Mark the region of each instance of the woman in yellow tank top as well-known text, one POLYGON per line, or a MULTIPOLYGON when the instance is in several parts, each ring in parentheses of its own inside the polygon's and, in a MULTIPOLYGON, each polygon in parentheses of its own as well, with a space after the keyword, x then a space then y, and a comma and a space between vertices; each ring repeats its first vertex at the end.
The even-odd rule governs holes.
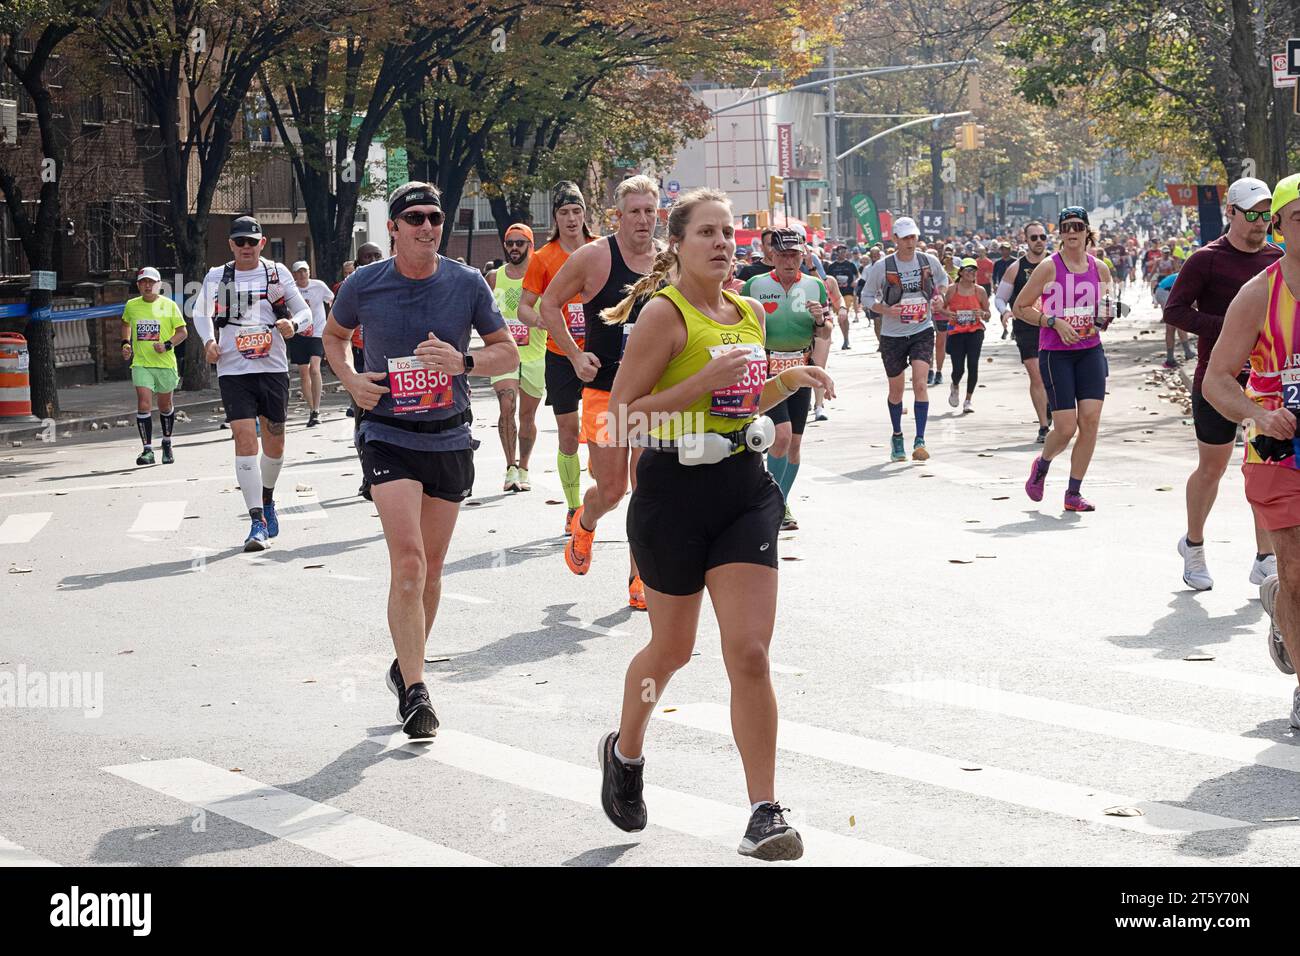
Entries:
POLYGON ((801 836, 787 824, 775 796, 777 710, 768 669, 768 650, 775 622, 777 587, 777 537, 784 510, 781 492, 746 441, 772 423, 754 419, 799 388, 818 385, 834 398, 834 384, 823 369, 811 366, 790 369, 767 379, 763 311, 758 302, 723 290, 735 256, 733 214, 725 193, 695 189, 675 203, 668 220, 669 248, 620 305, 604 313, 606 321, 624 321, 638 296, 653 295, 636 320, 610 398, 610 426, 616 440, 650 444, 639 464, 627 521, 629 543, 644 583, 653 636, 627 669, 620 728, 601 740, 602 806, 612 822, 627 833, 643 829, 648 819, 642 791, 644 737, 656 702, 675 671, 691 659, 704 589, 708 589, 720 627, 722 651, 731 682, 736 739, 746 772, 751 818, 738 852, 762 859, 795 859, 802 855, 801 836), (715 464, 687 464, 690 448, 721 448, 715 464), (658 288, 670 274, 674 284, 658 288))

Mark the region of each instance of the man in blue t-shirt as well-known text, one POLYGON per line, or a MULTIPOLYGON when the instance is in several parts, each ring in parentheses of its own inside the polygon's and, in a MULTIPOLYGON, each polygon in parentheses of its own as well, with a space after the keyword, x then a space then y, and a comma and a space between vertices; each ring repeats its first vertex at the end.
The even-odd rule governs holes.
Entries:
POLYGON ((361 460, 384 531, 391 567, 388 613, 396 657, 387 674, 387 685, 398 698, 398 716, 408 737, 435 737, 438 723, 423 677, 424 650, 439 602, 441 571, 461 502, 472 493, 474 473, 467 374, 500 375, 518 366, 518 351, 481 272, 438 255, 444 218, 438 189, 429 183, 411 182, 399 187, 390 197, 388 230, 396 251, 394 257, 356 269, 339 288, 324 334, 326 356, 363 415, 359 430, 361 460), (348 344, 357 325, 364 325, 363 371, 353 369, 348 344), (472 330, 479 332, 485 347, 472 354, 468 350, 472 330))

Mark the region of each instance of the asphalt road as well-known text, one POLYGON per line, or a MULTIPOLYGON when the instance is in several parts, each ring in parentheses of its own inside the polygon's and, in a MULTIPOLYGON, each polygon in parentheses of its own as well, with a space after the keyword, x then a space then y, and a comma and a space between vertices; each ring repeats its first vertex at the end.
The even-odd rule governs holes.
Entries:
MULTIPOLYGON (((647 617, 626 607, 623 510, 600 525, 591 574, 577 579, 563 566, 554 425, 544 408, 530 494, 502 496, 494 401, 476 390, 477 493, 462 512, 447 564, 443 605, 429 647, 428 683, 444 729, 428 748, 403 746, 383 673, 392 656, 385 620, 387 560, 373 506, 354 495, 360 476, 341 405, 330 406, 324 427, 307 430, 296 407, 279 492, 283 532, 264 556, 239 553, 247 525, 234 479, 230 435, 209 418, 179 427, 175 466, 134 467, 138 444, 130 430, 0 450, 0 863, 258 865, 440 862, 551 865, 758 865, 734 853, 748 815, 740 763, 728 732, 728 689, 713 619, 706 611, 694 658, 667 689, 647 744, 649 829, 632 837, 613 829, 597 807, 596 741, 616 724, 624 667, 649 634, 647 617), (30 696, 36 686, 57 688, 60 707, 30 696)), ((1099 510, 1080 516, 1060 510, 1067 467, 1055 465, 1040 506, 1023 494, 1036 431, 1013 343, 990 333, 974 415, 961 415, 934 389, 927 463, 890 464, 882 367, 866 324, 854 326, 854 349, 831 355, 840 394, 826 423, 809 425, 793 505, 801 530, 781 536, 781 598, 771 661, 782 715, 777 795, 805 835, 808 862, 855 864, 1285 864, 1297 858, 1300 753, 1286 720, 1293 683, 1268 662, 1263 614, 1248 576, 1254 545, 1238 467, 1230 468, 1207 532, 1215 590, 1196 595, 1181 583, 1182 486, 1196 456, 1191 421, 1175 397, 1177 377, 1157 373, 1162 338, 1146 307, 1107 334, 1111 381, 1098 453, 1083 489, 1099 510)))

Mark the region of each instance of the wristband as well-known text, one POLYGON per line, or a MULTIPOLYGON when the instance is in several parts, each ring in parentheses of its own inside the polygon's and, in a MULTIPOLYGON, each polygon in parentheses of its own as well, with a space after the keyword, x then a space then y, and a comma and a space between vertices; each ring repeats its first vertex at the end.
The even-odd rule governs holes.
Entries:
POLYGON ((166 351, 170 351, 174 349, 174 345, 172 341, 168 340, 164 344, 164 348, 166 351))
POLYGON ((796 389, 791 388, 784 383, 783 379, 784 371, 775 376, 774 381, 783 398, 787 398, 795 393, 796 389))

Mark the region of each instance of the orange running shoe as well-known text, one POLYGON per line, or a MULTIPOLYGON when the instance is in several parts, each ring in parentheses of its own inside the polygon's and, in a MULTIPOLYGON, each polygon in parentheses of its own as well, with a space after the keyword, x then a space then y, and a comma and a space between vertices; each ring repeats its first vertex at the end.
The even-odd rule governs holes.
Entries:
POLYGON ((647 610, 644 585, 639 575, 635 575, 629 581, 629 607, 639 610, 647 610))
POLYGON ((571 535, 572 529, 573 519, 577 509, 569 509, 567 513, 564 525, 564 536, 567 537, 571 535))
POLYGON ((582 525, 580 520, 584 509, 580 506, 574 514, 571 524, 571 536, 566 545, 564 555, 567 566, 574 574, 585 575, 589 571, 594 535, 594 531, 587 531, 582 525))

